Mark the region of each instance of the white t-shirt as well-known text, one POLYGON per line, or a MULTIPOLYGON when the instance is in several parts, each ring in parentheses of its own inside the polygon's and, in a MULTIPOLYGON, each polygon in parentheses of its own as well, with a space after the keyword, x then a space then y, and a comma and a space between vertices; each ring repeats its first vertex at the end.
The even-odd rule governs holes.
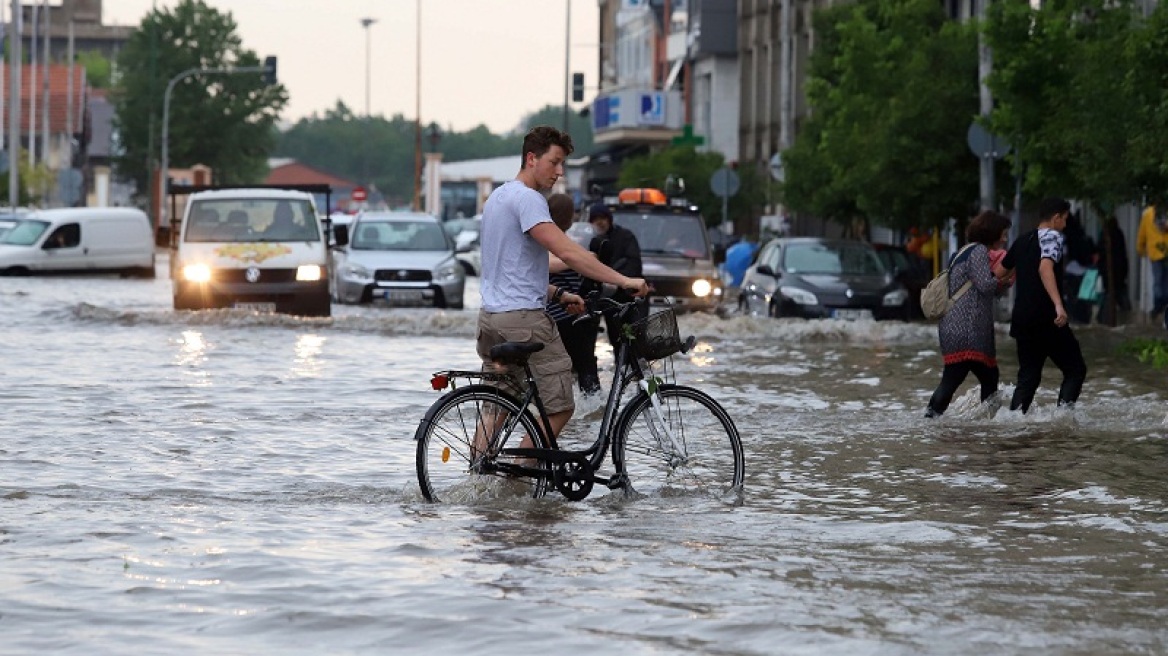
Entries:
POLYGON ((541 310, 545 307, 549 274, 548 251, 528 234, 529 230, 538 224, 551 221, 546 198, 540 193, 517 180, 513 180, 496 189, 484 204, 480 237, 481 251, 481 274, 480 285, 483 309, 489 312, 501 312, 517 310, 541 310))

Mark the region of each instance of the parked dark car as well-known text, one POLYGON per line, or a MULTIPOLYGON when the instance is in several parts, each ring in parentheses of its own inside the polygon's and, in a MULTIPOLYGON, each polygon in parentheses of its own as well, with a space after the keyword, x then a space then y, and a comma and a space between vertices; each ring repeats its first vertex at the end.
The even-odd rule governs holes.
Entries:
POLYGON ((909 301, 906 310, 906 320, 924 319, 920 303, 921 292, 932 278, 930 263, 917 255, 908 252, 904 246, 881 244, 873 244, 885 266, 907 290, 909 294, 909 301))
POLYGON ((892 319, 905 317, 909 293, 884 265, 871 243, 857 241, 802 237, 774 239, 764 245, 744 276, 739 306, 742 313, 781 317, 859 319, 892 319))

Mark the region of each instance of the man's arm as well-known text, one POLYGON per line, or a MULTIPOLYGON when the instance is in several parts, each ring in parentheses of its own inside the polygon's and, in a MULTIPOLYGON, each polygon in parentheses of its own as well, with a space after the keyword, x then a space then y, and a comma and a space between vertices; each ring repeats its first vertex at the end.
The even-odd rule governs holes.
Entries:
POLYGON ((612 284, 624 289, 632 290, 640 297, 648 293, 648 286, 642 278, 630 278, 601 263, 592 253, 586 250, 564 234, 554 223, 544 222, 538 224, 529 230, 528 234, 546 249, 565 263, 573 270, 585 277, 600 282, 612 284))
POLYGON ((1044 258, 1040 261, 1038 270, 1043 287, 1054 305, 1056 313, 1054 321, 1055 325, 1061 326, 1066 324, 1068 317, 1061 298, 1058 291, 1054 268, 1054 262, 1048 258, 1044 258))

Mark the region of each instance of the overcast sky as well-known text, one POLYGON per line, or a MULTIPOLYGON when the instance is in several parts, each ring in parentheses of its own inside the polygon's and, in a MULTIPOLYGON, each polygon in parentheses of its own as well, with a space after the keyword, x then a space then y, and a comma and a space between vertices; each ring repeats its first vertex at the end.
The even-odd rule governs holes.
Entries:
MULTIPOLYGON (((598 5, 596 0, 207 0, 209 5, 234 15, 244 47, 261 56, 278 56, 278 76, 291 96, 282 118, 290 122, 332 108, 339 98, 356 113, 364 114, 366 102, 366 29, 360 24, 363 17, 377 20, 369 27, 370 113, 389 118, 399 113, 412 120, 417 104, 417 5, 421 4, 421 120, 463 132, 482 123, 498 134, 516 128, 523 116, 550 104, 563 105, 566 53, 569 57, 569 70, 585 72, 587 85, 595 87, 598 55, 598 5), (571 48, 565 49, 570 7, 571 48)), ((160 7, 174 6, 174 0, 103 0, 103 23, 137 26, 155 3, 160 7)), ((584 96, 588 100, 596 93, 589 89, 584 96)))

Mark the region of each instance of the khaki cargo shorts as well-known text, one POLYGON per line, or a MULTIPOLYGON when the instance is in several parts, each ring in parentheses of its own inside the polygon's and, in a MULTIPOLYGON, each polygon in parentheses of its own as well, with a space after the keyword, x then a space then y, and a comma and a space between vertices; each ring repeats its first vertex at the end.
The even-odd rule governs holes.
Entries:
POLYGON ((572 362, 562 342, 554 322, 541 309, 491 313, 480 309, 476 334, 477 352, 482 360, 484 370, 498 371, 507 370, 522 387, 525 376, 522 368, 517 366, 502 367, 494 364, 488 356, 491 347, 504 342, 539 342, 545 345, 544 349, 531 355, 529 362, 547 412, 553 414, 574 409, 572 362))

